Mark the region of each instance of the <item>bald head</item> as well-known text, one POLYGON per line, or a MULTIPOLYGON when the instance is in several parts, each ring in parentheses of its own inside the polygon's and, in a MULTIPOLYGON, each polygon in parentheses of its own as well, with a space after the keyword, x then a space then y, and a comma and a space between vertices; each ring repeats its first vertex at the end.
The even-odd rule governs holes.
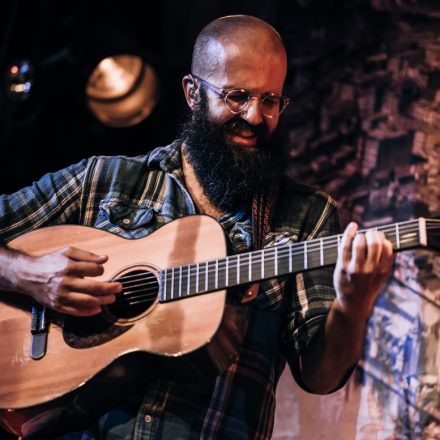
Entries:
POLYGON ((208 24, 200 33, 197 38, 194 46, 192 62, 192 73, 203 78, 208 78, 214 74, 221 65, 225 58, 225 53, 228 53, 231 58, 235 54, 239 57, 245 51, 249 53, 257 53, 261 55, 278 57, 285 62, 286 57, 284 45, 280 36, 274 28, 264 21, 256 17, 245 15, 232 15, 219 18, 208 24))

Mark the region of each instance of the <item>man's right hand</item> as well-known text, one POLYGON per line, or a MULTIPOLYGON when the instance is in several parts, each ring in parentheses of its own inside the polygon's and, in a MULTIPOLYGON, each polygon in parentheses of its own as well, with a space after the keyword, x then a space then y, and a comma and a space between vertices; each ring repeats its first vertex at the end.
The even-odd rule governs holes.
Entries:
POLYGON ((104 305, 113 303, 118 293, 123 289, 120 282, 112 282, 100 281, 84 277, 94 277, 102 275, 104 271, 103 264, 108 260, 107 256, 101 256, 73 247, 66 247, 59 250, 43 256, 36 257, 18 253, 11 254, 8 269, 9 290, 14 290, 28 295, 41 304, 59 312, 77 316, 91 316, 99 313, 104 305))

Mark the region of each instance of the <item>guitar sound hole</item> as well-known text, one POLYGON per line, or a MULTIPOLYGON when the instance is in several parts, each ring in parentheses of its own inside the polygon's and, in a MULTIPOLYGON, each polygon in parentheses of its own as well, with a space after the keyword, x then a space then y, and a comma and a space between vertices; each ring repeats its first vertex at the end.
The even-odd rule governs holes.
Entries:
POLYGON ((107 307, 108 312, 115 318, 120 319, 130 319, 142 314, 151 306, 157 297, 159 288, 158 281, 154 273, 144 270, 135 270, 124 273, 114 280, 121 282, 123 286, 122 292, 116 296, 116 301, 107 307))

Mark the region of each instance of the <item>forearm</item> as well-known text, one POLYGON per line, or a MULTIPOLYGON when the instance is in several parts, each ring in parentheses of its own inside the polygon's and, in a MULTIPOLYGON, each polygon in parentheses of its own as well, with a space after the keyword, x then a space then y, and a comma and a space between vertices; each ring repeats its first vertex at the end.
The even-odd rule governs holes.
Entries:
POLYGON ((0 289, 14 291, 26 294, 41 304, 59 312, 79 316, 90 316, 101 312, 103 306, 115 302, 116 294, 122 291, 122 285, 118 282, 111 282, 95 280, 92 278, 102 275, 104 271, 103 265, 107 260, 108 256, 95 254, 73 247, 67 246, 53 252, 42 256, 34 256, 5 248, 0 248, 0 289))
POLYGON ((4 247, 0 247, 0 289, 4 290, 13 291, 20 291, 19 282, 19 275, 16 268, 20 267, 19 260, 22 260, 26 258, 26 255, 18 251, 4 247))
POLYGON ((328 393, 336 388, 350 368, 354 366, 361 356, 364 342, 368 317, 372 310, 376 299, 383 284, 391 272, 393 260, 393 246, 386 238, 383 233, 373 230, 368 230, 366 234, 357 234, 358 229, 356 224, 351 223, 344 232, 338 252, 338 258, 333 277, 336 297, 332 304, 325 324, 302 355, 300 369, 304 383, 312 391, 318 393, 328 393))
POLYGON ((349 370, 357 363, 362 354, 366 328, 367 318, 364 314, 348 315, 342 311, 337 299, 335 299, 330 310, 326 321, 302 355, 300 362, 300 370, 303 383, 313 392, 319 394, 325 394, 332 391, 339 386, 349 370))

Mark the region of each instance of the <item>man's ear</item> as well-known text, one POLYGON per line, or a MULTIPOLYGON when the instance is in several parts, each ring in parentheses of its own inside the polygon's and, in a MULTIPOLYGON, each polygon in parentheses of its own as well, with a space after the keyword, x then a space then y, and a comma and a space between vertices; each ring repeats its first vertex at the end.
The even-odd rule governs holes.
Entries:
POLYGON ((197 86, 192 75, 188 74, 183 77, 182 82, 183 89, 186 100, 190 108, 193 109, 198 105, 199 101, 199 91, 197 86))

